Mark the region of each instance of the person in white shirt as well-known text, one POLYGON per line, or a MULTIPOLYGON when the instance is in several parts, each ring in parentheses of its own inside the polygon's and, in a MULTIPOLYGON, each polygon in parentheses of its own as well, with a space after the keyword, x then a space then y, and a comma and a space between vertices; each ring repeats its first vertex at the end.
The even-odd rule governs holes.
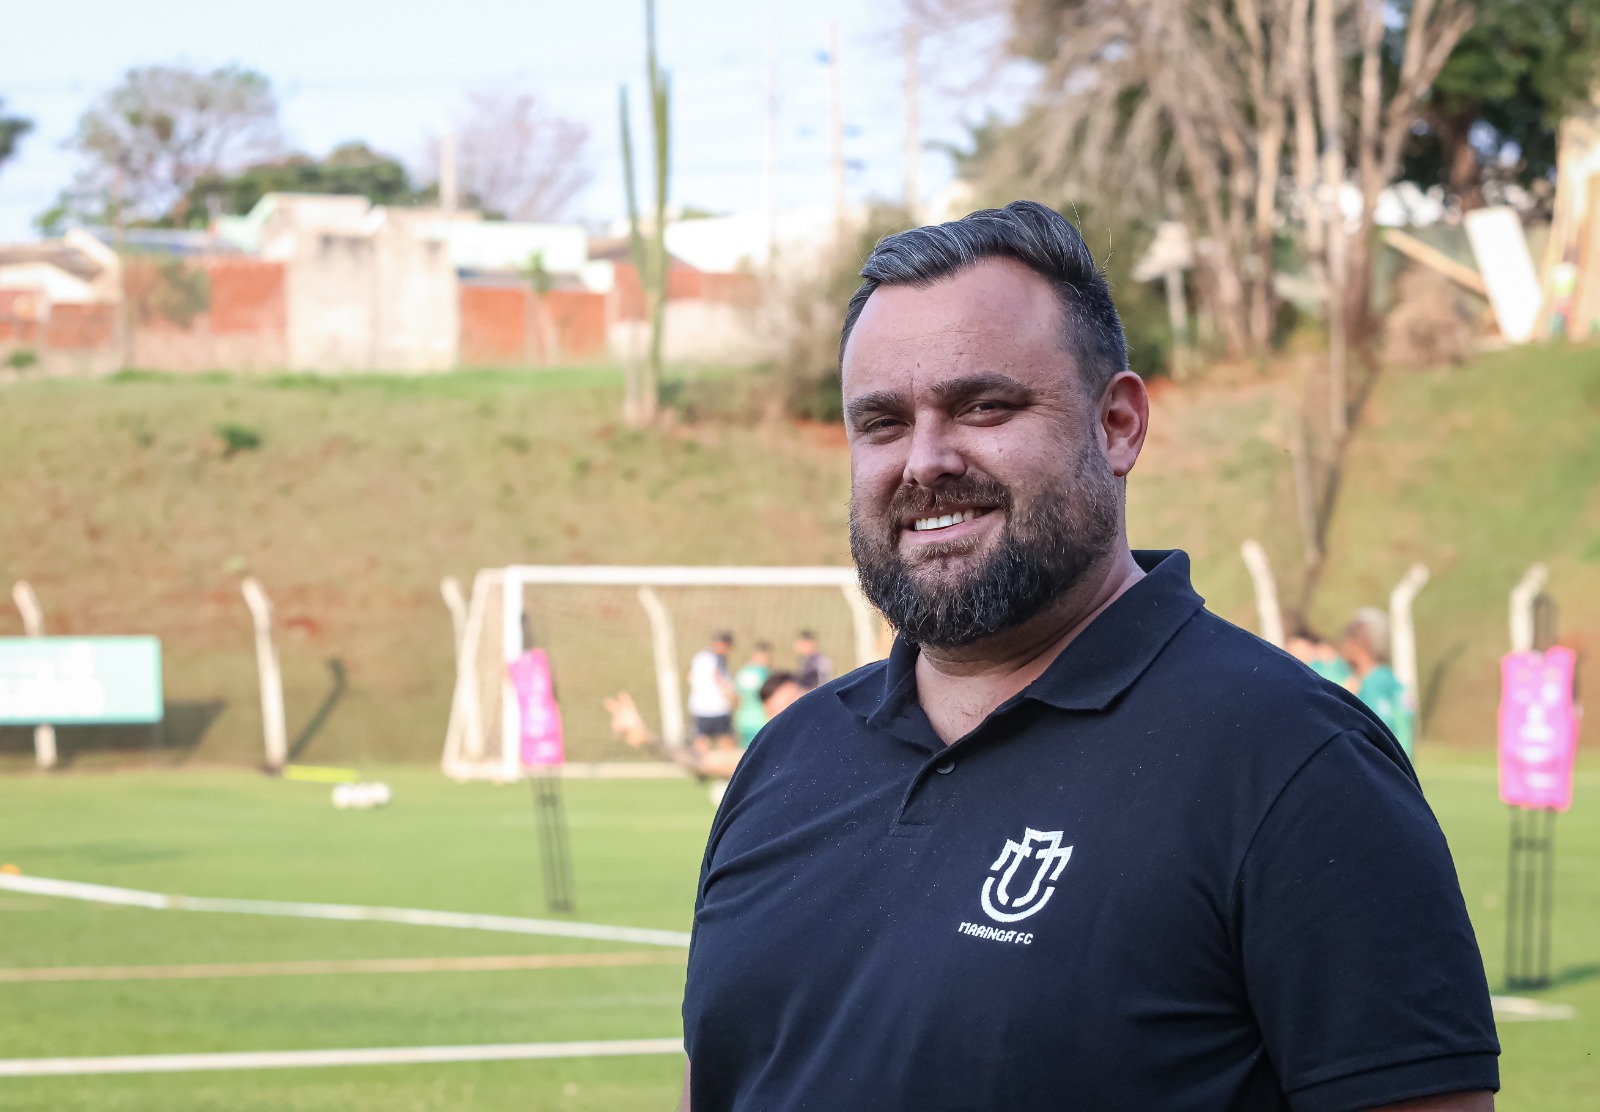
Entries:
POLYGON ((732 633, 720 631, 713 634, 708 646, 695 654, 690 662, 688 708, 695 725, 695 746, 701 750, 733 746, 732 714, 736 692, 728 667, 728 656, 733 643, 732 633))

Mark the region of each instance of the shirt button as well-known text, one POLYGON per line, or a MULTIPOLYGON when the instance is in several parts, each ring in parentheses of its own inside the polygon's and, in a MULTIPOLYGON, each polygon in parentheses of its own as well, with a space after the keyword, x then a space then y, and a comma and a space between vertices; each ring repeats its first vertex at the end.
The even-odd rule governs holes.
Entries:
POLYGON ((948 774, 952 772, 955 766, 954 760, 950 759, 941 764, 936 767, 936 772, 940 774, 948 774))

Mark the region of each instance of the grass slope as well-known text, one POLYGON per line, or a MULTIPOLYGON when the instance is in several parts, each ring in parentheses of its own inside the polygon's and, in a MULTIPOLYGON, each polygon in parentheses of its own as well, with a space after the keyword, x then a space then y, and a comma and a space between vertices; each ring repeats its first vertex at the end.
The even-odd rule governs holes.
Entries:
MULTIPOLYGON (((266 582, 277 608, 292 738, 329 691, 328 658, 342 661, 350 688, 304 756, 308 761, 433 760, 442 741, 452 679, 448 620, 436 593, 439 577, 507 563, 847 563, 848 460, 838 430, 727 420, 639 433, 619 426, 620 384, 610 372, 561 371, 356 379, 127 376, 113 381, 29 381, 0 391, 0 583, 23 577, 35 583, 54 632, 152 632, 164 638, 169 714, 171 750, 137 749, 132 760, 245 763, 259 759, 253 644, 236 583, 246 569, 266 582), (259 436, 259 447, 226 453, 218 429, 233 424, 259 436)), ((1357 604, 1380 604, 1411 561, 1427 562, 1435 576, 1417 603, 1427 747, 1492 745, 1498 657, 1505 645, 1505 593, 1532 560, 1548 561, 1565 631, 1577 641, 1600 642, 1600 351, 1544 347, 1508 353, 1448 372, 1390 374, 1380 387, 1352 458, 1317 619, 1334 633, 1357 604)), ((1248 535, 1263 540, 1286 582, 1298 563, 1283 387, 1266 380, 1161 390, 1150 443, 1129 487, 1134 543, 1190 550, 1198 586, 1219 613, 1249 627, 1255 620, 1237 544, 1248 535)), ((27 734, 0 730, 0 767, 26 768, 27 734)), ((15 614, 0 607, 0 636, 20 631, 15 614)))
MULTIPOLYGON (((372 903, 543 916, 532 813, 524 789, 452 785, 421 771, 390 769, 397 802, 384 812, 335 812, 323 788, 226 771, 61 777, 0 786, 0 857, 34 874, 193 894, 372 903)), ((677 964, 629 968, 0 985, 0 1057, 356 1047, 676 1036, 684 968, 677 964)), ((436 1109, 626 1112, 672 1107, 680 1062, 662 1058, 0 1080, 0 1106, 10 1110, 284 1109, 353 1112, 436 1109)), ((134 965, 628 950, 622 945, 415 927, 120 909, 0 892, 0 966, 134 965)), ((711 813, 702 791, 686 781, 568 783, 567 788, 580 918, 682 930, 688 925, 700 852, 711 813)), ((1600 1076, 1600 809, 1581 805, 1600 791, 1600 776, 1586 772, 1579 781, 1580 808, 1559 820, 1554 987, 1539 998, 1575 1007, 1575 1020, 1503 1024, 1503 1112, 1590 1108, 1600 1076)), ((1495 798, 1492 767, 1482 756, 1444 752, 1425 770, 1425 787, 1450 839, 1493 985, 1502 980, 1506 818, 1495 798)))

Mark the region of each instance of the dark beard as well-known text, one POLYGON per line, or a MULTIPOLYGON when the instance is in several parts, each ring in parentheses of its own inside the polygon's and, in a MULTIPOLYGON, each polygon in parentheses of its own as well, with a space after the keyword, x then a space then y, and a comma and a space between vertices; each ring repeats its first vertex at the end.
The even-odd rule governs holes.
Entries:
POLYGON ((870 530, 851 507, 851 547, 863 592, 898 632, 913 643, 944 649, 962 647, 1029 620, 1079 582, 1087 571, 1109 551, 1117 535, 1118 519, 1115 480, 1092 443, 1079 451, 1070 480, 1042 492, 1025 511, 1016 511, 1010 490, 989 477, 973 473, 935 490, 905 487, 896 493, 882 521, 870 530), (1007 513, 997 547, 980 567, 952 583, 919 585, 897 547, 898 528, 904 515, 929 516, 944 508, 977 504, 1007 513))

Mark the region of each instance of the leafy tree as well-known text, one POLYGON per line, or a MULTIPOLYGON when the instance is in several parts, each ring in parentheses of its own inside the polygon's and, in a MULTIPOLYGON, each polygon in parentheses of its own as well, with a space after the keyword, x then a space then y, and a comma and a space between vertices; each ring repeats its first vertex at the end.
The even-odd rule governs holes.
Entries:
POLYGON ((227 174, 270 152, 278 145, 277 104, 268 77, 231 64, 208 72, 179 67, 159 66, 132 69, 85 112, 69 145, 79 151, 87 163, 67 201, 82 208, 86 197, 102 199, 88 204, 115 219, 156 219, 173 209, 184 223, 187 196, 199 179, 227 174))
POLYGON ((1444 183, 1449 193, 1471 208, 1484 204, 1484 187, 1493 182, 1514 182, 1525 187, 1551 176, 1555 163, 1557 130, 1564 114, 1587 98, 1600 72, 1600 0, 1478 0, 1478 23, 1462 39, 1439 74, 1423 116, 1424 127, 1409 145, 1404 173, 1412 180, 1444 183))
POLYGON ((403 163, 358 141, 341 144, 320 161, 302 153, 250 166, 233 175, 208 175, 197 180, 162 220, 173 226, 204 227, 213 207, 228 214, 247 214, 266 193, 285 192, 366 196, 374 205, 403 205, 416 203, 424 197, 414 186, 403 163))
POLYGON ((8 115, 5 111, 4 100, 0 98, 0 166, 4 165, 15 153, 17 147, 23 137, 34 128, 33 121, 24 117, 8 115))

